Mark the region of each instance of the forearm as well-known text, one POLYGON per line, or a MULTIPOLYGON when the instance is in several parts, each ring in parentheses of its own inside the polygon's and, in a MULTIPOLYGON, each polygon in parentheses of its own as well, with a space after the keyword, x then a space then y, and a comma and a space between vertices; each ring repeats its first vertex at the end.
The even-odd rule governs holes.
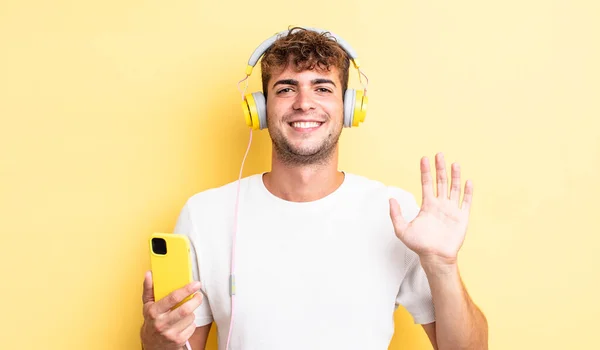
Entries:
MULTIPOLYGON (((192 349, 191 346, 190 346, 186 344, 186 345, 177 349, 178 350, 194 350, 196 349, 192 349)), ((144 344, 141 344, 141 349, 144 350, 149 350, 150 348, 144 346, 144 344)))
POLYGON ((467 292, 461 279, 457 265, 453 264, 448 265, 437 262, 422 261, 431 288, 436 317, 436 339, 439 350, 467 349, 472 350, 488 349, 488 330, 486 318, 473 302, 467 292))

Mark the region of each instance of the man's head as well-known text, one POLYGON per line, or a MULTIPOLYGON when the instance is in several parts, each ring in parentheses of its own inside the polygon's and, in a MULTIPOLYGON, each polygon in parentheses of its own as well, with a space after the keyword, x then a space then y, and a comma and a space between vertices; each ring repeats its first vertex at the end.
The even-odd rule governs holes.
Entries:
POLYGON ((281 160, 289 164, 302 165, 321 163, 327 160, 337 145, 343 126, 343 97, 348 85, 349 57, 340 45, 327 33, 320 34, 310 30, 292 28, 287 36, 279 39, 265 52, 261 63, 263 91, 267 101, 267 121, 274 148, 281 160))

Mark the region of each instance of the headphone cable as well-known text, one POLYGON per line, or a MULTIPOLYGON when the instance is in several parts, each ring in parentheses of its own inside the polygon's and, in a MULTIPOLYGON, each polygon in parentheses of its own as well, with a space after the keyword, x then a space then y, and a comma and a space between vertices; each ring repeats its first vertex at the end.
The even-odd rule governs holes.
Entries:
POLYGON ((234 318, 235 304, 235 262, 236 242, 236 238, 238 223, 239 202, 241 186, 241 182, 244 165, 251 146, 253 133, 251 128, 250 133, 249 140, 245 155, 244 155, 241 166, 238 179, 238 185, 235 206, 234 224, 233 231, 232 242, 231 259, 230 284, 231 308, 231 314, 229 327, 229 331, 225 350, 229 350, 229 346, 231 337, 234 318))

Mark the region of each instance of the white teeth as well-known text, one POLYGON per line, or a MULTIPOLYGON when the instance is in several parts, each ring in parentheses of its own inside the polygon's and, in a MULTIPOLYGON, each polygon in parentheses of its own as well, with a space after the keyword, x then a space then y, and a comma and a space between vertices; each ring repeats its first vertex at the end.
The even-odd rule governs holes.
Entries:
POLYGON ((296 128, 308 128, 317 127, 321 125, 321 123, 317 122, 294 122, 290 124, 296 128))

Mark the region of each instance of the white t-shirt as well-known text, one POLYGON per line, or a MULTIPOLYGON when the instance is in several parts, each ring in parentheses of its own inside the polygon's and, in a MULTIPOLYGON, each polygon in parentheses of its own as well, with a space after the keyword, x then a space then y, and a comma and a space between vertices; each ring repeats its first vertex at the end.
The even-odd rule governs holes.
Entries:
MULTIPOLYGON (((236 295, 230 350, 360 349, 387 350, 394 331, 394 310, 401 304, 412 316, 416 324, 432 323, 435 318, 430 287, 417 255, 406 247, 395 235, 389 213, 389 197, 397 198, 406 220, 412 220, 420 209, 410 193, 355 174, 345 173, 344 183, 330 195, 312 202, 290 202, 275 196, 266 189, 260 174, 242 178, 241 183, 236 251, 236 295)), ((224 350, 228 334, 231 311, 229 284, 235 204, 238 185, 237 181, 201 192, 191 197, 182 209, 174 233, 187 235, 192 243, 192 258, 195 279, 201 281, 205 295, 204 301, 195 311, 195 324, 201 326, 216 321, 219 335, 219 347, 224 350)))

